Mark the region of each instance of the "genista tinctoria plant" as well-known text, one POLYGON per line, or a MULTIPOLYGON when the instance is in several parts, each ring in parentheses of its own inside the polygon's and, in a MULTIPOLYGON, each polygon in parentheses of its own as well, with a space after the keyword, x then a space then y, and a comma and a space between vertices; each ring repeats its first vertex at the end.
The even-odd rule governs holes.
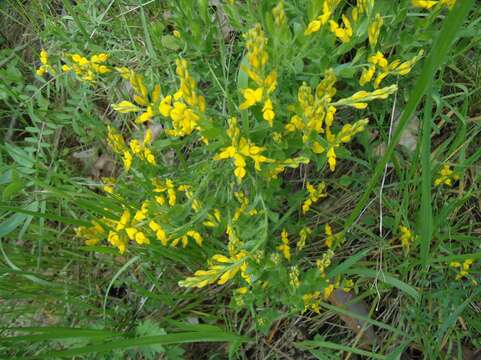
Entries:
MULTIPOLYGON (((141 69, 126 67, 107 53, 52 55, 53 63, 45 50, 41 51, 37 76, 64 76, 92 87, 108 78, 116 78, 129 86, 126 93, 112 102, 111 107, 117 116, 128 119, 136 130, 130 135, 112 123, 105 125, 105 144, 123 169, 113 178, 104 178, 102 196, 117 205, 88 220, 91 225, 77 228, 77 235, 88 245, 100 245, 106 241, 124 255, 134 254, 139 248, 152 246, 180 252, 192 252, 204 264, 190 273, 183 263, 178 264, 187 274, 177 282, 180 287, 204 289, 220 285, 232 294, 232 306, 251 308, 289 308, 289 312, 320 311, 320 302, 329 298, 334 290, 351 291, 354 281, 341 273, 331 277, 330 272, 347 234, 336 232, 337 224, 312 222, 310 217, 330 195, 329 180, 341 162, 351 162, 347 155, 357 136, 371 126, 367 110, 372 104, 388 101, 423 56, 422 44, 408 53, 400 52, 382 39, 397 29, 390 27, 390 15, 382 12, 389 8, 371 0, 360 0, 356 3, 338 0, 323 0, 311 16, 305 15, 302 29, 291 24, 288 2, 278 2, 256 23, 247 24, 239 40, 244 48, 242 61, 238 65, 239 80, 236 97, 225 100, 236 104, 225 114, 218 99, 210 99, 208 89, 199 86, 199 76, 184 54, 175 61, 175 87, 169 88, 161 82, 146 81, 141 69), (282 42, 295 46, 296 57, 302 57, 312 43, 333 55, 328 60, 308 65, 312 71, 296 74, 296 68, 285 63, 274 50, 282 42), (292 181, 292 176, 300 167, 311 170, 303 182, 292 181)), ((413 1, 410 6, 417 11, 449 11, 455 1, 413 1)), ((451 186, 457 177, 446 164, 435 181, 435 186, 451 186)), ((408 227, 402 225, 400 240, 406 253, 414 237, 408 227)), ((458 273, 457 278, 467 276, 470 264, 451 264, 458 273)), ((223 5, 232 15, 244 5, 230 1, 223 5)), ((175 30, 175 38, 182 42, 184 32, 175 30)))

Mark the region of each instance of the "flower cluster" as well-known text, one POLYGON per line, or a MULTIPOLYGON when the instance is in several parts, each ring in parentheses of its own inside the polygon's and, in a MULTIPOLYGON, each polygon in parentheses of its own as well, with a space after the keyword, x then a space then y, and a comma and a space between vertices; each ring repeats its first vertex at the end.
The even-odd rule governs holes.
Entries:
POLYGON ((323 3, 322 14, 315 19, 310 22, 307 27, 304 33, 305 36, 311 35, 311 34, 319 31, 324 25, 328 23, 332 16, 336 8, 340 2, 340 0, 325 0, 323 3))
POLYGON ((406 253, 409 252, 410 247, 411 243, 415 240, 415 236, 411 230, 407 227, 402 225, 399 226, 401 244, 403 248, 406 253))
POLYGON ((166 134, 176 137, 182 137, 190 134, 195 130, 200 128, 198 122, 200 118, 201 114, 205 112, 205 98, 197 93, 197 83, 191 76, 188 69, 188 62, 184 59, 177 59, 176 64, 177 65, 176 72, 180 80, 180 86, 174 95, 168 95, 162 98, 160 85, 155 85, 150 94, 141 75, 124 67, 115 68, 123 78, 128 80, 134 92, 133 100, 136 104, 125 100, 111 106, 113 109, 121 113, 140 113, 135 122, 139 124, 152 120, 154 116, 161 115, 166 118, 170 118, 172 122, 172 128, 166 130, 166 134))
MULTIPOLYGON (((355 7, 339 6, 341 0, 323 0, 319 15, 309 23, 304 33, 306 37, 324 29, 319 35, 326 34, 331 47, 338 47, 341 52, 367 38, 363 51, 359 51, 349 76, 344 74, 344 62, 323 63, 315 70, 321 78, 308 78, 309 70, 291 79, 296 94, 277 85, 289 75, 281 71, 282 59, 276 58, 269 48, 283 43, 291 33, 283 2, 278 2, 268 20, 278 28, 269 36, 258 23, 244 34, 246 53, 240 65, 239 79, 241 99, 238 107, 228 105, 211 120, 206 113, 206 103, 187 61, 181 58, 176 60, 176 84, 171 90, 127 67, 108 67, 101 53, 90 58, 74 57, 71 68, 81 80, 91 82, 100 74, 116 69, 111 75, 121 77, 128 83, 128 96, 110 106, 118 113, 135 114, 132 139, 110 124, 106 138, 111 150, 125 166, 115 179, 104 179, 104 196, 117 203, 111 215, 91 220, 91 226, 77 228, 77 234, 91 246, 106 240, 123 254, 130 244, 177 248, 206 258, 207 263, 178 282, 179 286, 201 288, 213 285, 233 285, 233 304, 279 304, 291 306, 298 311, 320 311, 320 303, 331 296, 336 289, 351 291, 353 281, 328 271, 335 261, 334 252, 344 244, 346 232, 332 230, 341 226, 326 218, 312 223, 308 214, 328 193, 326 182, 335 181, 331 176, 350 143, 368 126, 367 114, 358 115, 373 101, 385 100, 397 91, 397 85, 387 85, 390 76, 406 76, 422 57, 422 51, 410 58, 387 59, 384 54, 392 53, 383 43, 386 16, 376 13, 373 0, 358 0, 355 7), (122 186, 139 182, 139 192, 120 193, 122 186), (162 130, 154 135, 150 129, 155 121, 162 121, 162 130), (298 173, 304 178, 305 189, 290 176, 298 173), (371 87, 361 91, 360 86, 371 87), (100 70, 103 65, 108 71, 100 70)), ((410 229, 400 226, 400 239, 406 253, 415 237, 410 229)), ((456 178, 452 170, 446 169, 434 183, 450 185, 456 178)), ((215 113, 216 98, 209 99, 209 115, 215 113)), ((312 40, 301 36, 298 40, 309 44, 312 40)), ((314 61, 305 68, 318 65, 314 61)))
POLYGON ((324 182, 320 182, 316 187, 309 183, 306 184, 306 188, 308 192, 308 198, 303 202, 302 209, 302 213, 305 214, 310 210, 312 204, 316 203, 317 202, 321 199, 326 197, 327 195, 326 189, 326 185, 324 182))
POLYGON ((359 82, 361 86, 363 86, 371 81, 377 73, 373 84, 374 88, 378 88, 383 80, 389 75, 395 75, 404 76, 408 74, 416 63, 423 55, 422 49, 418 54, 409 60, 402 62, 398 59, 395 60, 390 63, 381 52, 377 51, 374 55, 370 56, 368 60, 370 64, 368 68, 363 69, 359 82))
POLYGON ((266 157, 261 153, 265 150, 265 148, 257 146, 244 137, 240 136, 240 130, 237 125, 237 118, 230 118, 228 122, 229 126, 227 133, 231 141, 231 145, 221 149, 219 153, 213 157, 214 160, 220 160, 233 159, 235 168, 234 173, 240 183, 245 176, 247 164, 245 160, 249 158, 254 161, 256 171, 261 171, 261 163, 266 163, 273 162, 273 160, 266 157))
POLYGON ((217 254, 211 257, 209 261, 209 270, 199 270, 195 272, 193 277, 189 277, 179 282, 179 286, 186 287, 196 287, 201 288, 211 284, 216 283, 219 285, 223 285, 240 273, 242 278, 248 285, 252 282, 248 273, 248 266, 249 254, 243 250, 237 252, 233 252, 228 256, 217 254))
POLYGON ((109 55, 106 53, 102 53, 98 54, 93 54, 89 59, 79 54, 73 54, 67 55, 70 61, 70 65, 66 64, 62 65, 62 72, 72 72, 82 81, 91 83, 95 83, 98 75, 102 75, 111 72, 111 68, 104 64, 108 61, 109 55))
POLYGON ((125 171, 130 171, 134 157, 151 165, 155 165, 156 163, 155 157, 152 152, 148 147, 152 140, 153 135, 150 129, 146 130, 145 136, 141 144, 137 139, 132 139, 129 143, 129 147, 126 146, 126 143, 122 135, 114 128, 109 126, 108 129, 107 140, 113 152, 122 156, 122 160, 124 165, 125 171))
POLYGON ((245 110, 259 103, 263 102, 262 112, 264 120, 272 127, 275 114, 272 101, 270 96, 276 88, 277 84, 277 73, 274 69, 268 75, 265 68, 268 61, 268 54, 265 48, 267 43, 267 40, 259 24, 255 24, 257 25, 245 35, 246 41, 246 46, 248 51, 247 56, 251 68, 243 67, 241 68, 256 85, 256 88, 248 88, 242 89, 242 94, 244 98, 244 102, 239 105, 240 110, 245 110))
MULTIPOLYGON (((472 264, 474 263, 474 259, 467 259, 463 262, 453 261, 449 264, 451 268, 458 269, 457 272, 455 279, 460 280, 464 278, 469 276, 469 272, 472 264)), ((475 279, 472 279, 474 285, 478 285, 475 279)))
POLYGON ((450 187, 454 184, 453 183, 459 180, 459 175, 454 172, 451 168, 449 164, 444 164, 439 171, 437 178, 434 181, 434 185, 437 186, 445 185, 450 187))
POLYGON ((42 65, 36 70, 36 75, 38 76, 42 76, 46 73, 48 73, 53 76, 56 74, 56 70, 49 64, 49 59, 48 54, 43 48, 40 52, 40 54, 39 58, 42 65))

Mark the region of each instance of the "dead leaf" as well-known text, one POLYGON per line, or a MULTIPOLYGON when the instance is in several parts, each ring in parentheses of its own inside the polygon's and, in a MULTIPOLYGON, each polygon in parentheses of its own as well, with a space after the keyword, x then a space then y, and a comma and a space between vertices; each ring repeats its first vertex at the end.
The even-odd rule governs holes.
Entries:
MULTIPOLYGON (((341 318, 350 329, 361 338, 362 342, 359 346, 364 347, 370 347, 376 344, 380 344, 379 340, 374 332, 373 327, 364 320, 356 319, 344 314, 340 314, 341 318)), ((346 292, 341 289, 337 289, 332 294, 328 300, 334 305, 364 317, 369 317, 368 307, 366 303, 362 301, 353 302, 354 295, 350 292, 346 292)))

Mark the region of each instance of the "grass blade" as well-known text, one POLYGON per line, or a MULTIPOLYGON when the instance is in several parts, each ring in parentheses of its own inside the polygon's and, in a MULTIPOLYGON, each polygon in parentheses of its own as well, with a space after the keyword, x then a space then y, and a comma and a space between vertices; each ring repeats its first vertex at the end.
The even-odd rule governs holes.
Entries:
POLYGON ((363 277, 376 278, 381 281, 387 284, 397 288, 413 298, 414 300, 419 301, 420 295, 418 291, 413 287, 398 279, 394 276, 388 273, 384 272, 380 274, 375 270, 363 268, 356 268, 347 270, 346 274, 359 275, 363 277))
POLYGON ((150 336, 131 339, 115 340, 110 342, 71 349, 63 351, 51 352, 41 355, 41 358, 51 359, 51 358, 76 356, 91 353, 104 353, 116 350, 124 350, 149 345, 164 345, 185 343, 198 342, 224 342, 241 341, 245 342, 249 339, 230 333, 224 332, 212 332, 204 331, 202 332, 187 332, 163 335, 155 336, 150 336))
POLYGON ((308 350, 318 348, 323 348, 342 351, 359 355, 367 357, 371 359, 386 359, 386 357, 382 355, 376 354, 372 352, 367 351, 351 347, 330 342, 319 340, 312 340, 308 341, 304 341, 299 343, 294 344, 301 349, 308 350))
POLYGON ((422 173, 421 184, 421 205, 419 217, 420 233, 420 254, 421 262, 424 266, 426 264, 432 239, 433 229, 432 199, 431 192, 432 187, 431 168, 430 156, 431 154, 431 141, 432 119, 432 98, 429 94, 424 105, 424 113, 422 129, 421 150, 421 169, 422 173))

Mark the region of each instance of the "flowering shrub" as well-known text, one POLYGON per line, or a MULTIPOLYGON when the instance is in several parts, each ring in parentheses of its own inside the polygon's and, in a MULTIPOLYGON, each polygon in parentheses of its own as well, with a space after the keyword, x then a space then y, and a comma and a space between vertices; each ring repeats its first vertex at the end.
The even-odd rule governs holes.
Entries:
MULTIPOLYGON (((111 95, 110 116, 103 129, 105 150, 112 155, 117 166, 111 177, 103 178, 101 199, 111 207, 87 215, 89 225, 76 228, 76 235, 89 246, 103 246, 108 243, 126 257, 156 248, 175 266, 181 268, 184 275, 178 279, 178 287, 189 288, 225 287, 234 308, 263 309, 288 309, 289 313, 320 312, 320 302, 329 299, 335 291, 350 292, 355 286, 355 278, 337 269, 342 262, 337 256, 350 235, 344 225, 319 216, 324 210, 323 202, 331 196, 331 185, 340 179, 335 175, 339 167, 352 165, 366 156, 360 148, 372 140, 380 125, 372 118, 392 108, 394 93, 402 97, 403 84, 408 84, 424 55, 425 39, 406 45, 394 40, 397 24, 392 22, 392 2, 367 0, 347 1, 325 0, 312 3, 308 13, 300 14, 287 2, 277 2, 256 22, 250 20, 232 30, 242 33, 238 41, 243 48, 242 57, 236 67, 237 84, 225 84, 223 97, 211 96, 201 74, 189 59, 192 47, 182 29, 174 30, 174 38, 187 50, 177 55, 174 80, 159 79, 143 73, 142 67, 124 63, 107 49, 100 53, 70 54, 41 51, 37 76, 66 77, 68 82, 95 89, 101 82, 115 82, 122 90, 122 96, 111 95), (171 252, 192 253, 198 261, 187 266, 171 252), (316 53, 308 50, 315 45, 316 53)), ((407 8, 425 13, 423 26, 431 26, 429 14, 449 12, 456 1, 412 1, 407 8)), ((394 241, 408 253, 417 239, 408 227, 401 224, 399 234, 394 241)), ((449 187, 460 178, 445 164, 432 185, 449 187)), ((236 24, 236 12, 242 13, 243 4, 233 1, 223 4, 227 15, 236 24)), ((451 267, 459 270, 456 280, 467 276, 472 262, 451 263, 451 267)))
MULTIPOLYGON (((234 113, 222 114, 216 101, 203 95, 187 59, 181 57, 176 61, 177 89, 171 89, 147 82, 141 72, 113 62, 108 53, 92 54, 88 58, 80 54, 64 55, 61 71, 93 86, 105 76, 118 76, 129 85, 131 95, 110 105, 119 114, 136 114, 132 120, 142 138, 135 135, 129 140, 113 123, 106 128, 107 146, 124 166, 115 179, 105 179, 105 196, 114 201, 115 208, 107 209, 111 215, 91 218, 91 226, 77 228, 77 235, 89 245, 97 245, 105 240, 124 254, 131 244, 150 246, 158 240, 160 246, 178 248, 203 247, 208 255, 206 266, 179 282, 179 286, 204 288, 209 285, 232 285, 235 305, 243 306, 266 303, 291 306, 294 311, 319 310, 318 302, 329 297, 336 287, 348 291, 354 283, 345 276, 329 276, 329 270, 344 239, 344 232, 334 233, 330 225, 325 223, 325 234, 305 216, 329 194, 329 186, 318 178, 328 179, 340 161, 350 162, 347 147, 369 124, 367 109, 370 103, 385 101, 398 90, 398 78, 408 76, 423 54, 423 48, 411 49, 414 55, 396 54, 396 50, 383 42, 383 33, 390 33, 389 22, 374 1, 358 1, 354 8, 337 0, 325 0, 320 11, 301 33, 292 31, 282 2, 272 9, 272 20, 281 30, 268 34, 259 22, 244 33, 245 55, 238 74, 246 79, 238 86, 241 99, 234 113), (290 69, 278 66, 272 45, 274 41, 301 43, 316 41, 326 44, 326 51, 336 51, 325 64, 313 67, 318 74, 299 83, 297 94, 282 85, 290 69), (315 265, 302 261, 307 243, 324 238, 315 265), (317 175, 300 183, 293 182, 287 171, 302 167, 317 175), (298 201, 286 204, 286 190, 298 201), (135 183, 136 193, 123 193, 130 185, 135 183), (153 136, 152 125, 161 125, 160 133, 153 136), (165 151, 176 151, 174 158, 166 159, 165 151), (249 227, 262 228, 263 232, 249 233, 249 227), (291 213, 280 220, 287 207, 293 207, 291 213), (348 53, 354 49, 357 54, 349 61, 348 53), (343 71, 345 67, 352 69, 347 78, 343 71)), ((37 75, 58 73, 43 49, 37 75)), ((450 2, 414 1, 412 5, 429 9, 435 6, 451 6, 450 2)), ((406 249, 409 240, 402 240, 406 249)), ((436 180, 436 184, 449 180, 436 180)))

